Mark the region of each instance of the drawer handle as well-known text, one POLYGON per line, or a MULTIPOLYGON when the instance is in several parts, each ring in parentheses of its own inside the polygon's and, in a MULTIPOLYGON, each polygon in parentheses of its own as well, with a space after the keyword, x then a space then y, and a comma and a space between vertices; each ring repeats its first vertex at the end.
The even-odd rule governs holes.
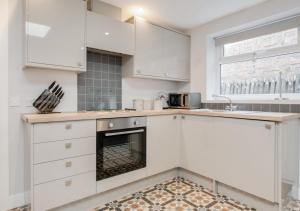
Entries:
POLYGON ((65 185, 66 187, 70 187, 72 184, 72 180, 67 180, 66 182, 65 180, 65 185))
POLYGON ((173 119, 176 120, 177 118, 177 116, 173 116, 173 119))
POLYGON ((66 124, 65 127, 66 130, 68 130, 72 129, 72 124, 66 124))
POLYGON ((72 167, 72 163, 73 162, 69 161, 65 163, 65 167, 68 168, 72 167))
POLYGON ((184 121, 185 117, 186 116, 181 116, 181 120, 182 118, 184 121))
POLYGON ((268 124, 265 124, 265 128, 269 130, 272 128, 272 125, 268 124))
POLYGON ((66 149, 70 149, 72 147, 72 143, 66 143, 65 146, 66 149))

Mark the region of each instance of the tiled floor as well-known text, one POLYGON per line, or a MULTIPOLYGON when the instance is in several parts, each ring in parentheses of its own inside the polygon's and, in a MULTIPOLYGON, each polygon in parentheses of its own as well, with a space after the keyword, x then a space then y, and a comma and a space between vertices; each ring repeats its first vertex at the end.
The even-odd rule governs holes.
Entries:
MULTIPOLYGON (((249 210, 254 211, 254 208, 250 208, 245 205, 221 195, 214 194, 209 190, 190 181, 180 178, 175 178, 144 190, 115 201, 108 203, 103 207, 98 207, 90 211, 240 211, 249 210)), ((283 211, 300 211, 300 201, 289 200, 283 211)), ((23 207, 17 208, 9 211, 30 211, 29 205, 23 207)))
POLYGON ((167 181, 150 188, 145 189, 145 190, 106 204, 105 207, 99 207, 94 209, 94 211, 159 211, 163 210, 170 211, 229 211, 252 210, 256 210, 249 208, 245 205, 223 196, 214 194, 212 192, 205 188, 182 178, 174 178, 174 179, 167 181))

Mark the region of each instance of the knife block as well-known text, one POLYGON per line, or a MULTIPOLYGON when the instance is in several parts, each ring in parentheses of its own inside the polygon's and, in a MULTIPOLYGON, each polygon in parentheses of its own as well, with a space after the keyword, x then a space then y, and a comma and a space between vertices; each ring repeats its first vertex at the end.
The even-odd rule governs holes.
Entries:
POLYGON ((60 102, 60 98, 58 97, 53 93, 46 89, 42 92, 42 93, 33 103, 33 105, 39 112, 43 114, 47 114, 52 113, 55 108, 57 107, 60 102))

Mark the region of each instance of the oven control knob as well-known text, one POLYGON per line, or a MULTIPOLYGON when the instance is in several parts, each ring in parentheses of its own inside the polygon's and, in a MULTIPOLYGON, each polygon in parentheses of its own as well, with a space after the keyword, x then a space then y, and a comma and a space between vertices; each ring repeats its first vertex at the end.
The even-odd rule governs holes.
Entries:
POLYGON ((135 126, 139 125, 139 121, 137 120, 135 120, 134 123, 135 126))
POLYGON ((113 128, 114 127, 114 123, 110 122, 109 122, 108 126, 109 128, 113 128))

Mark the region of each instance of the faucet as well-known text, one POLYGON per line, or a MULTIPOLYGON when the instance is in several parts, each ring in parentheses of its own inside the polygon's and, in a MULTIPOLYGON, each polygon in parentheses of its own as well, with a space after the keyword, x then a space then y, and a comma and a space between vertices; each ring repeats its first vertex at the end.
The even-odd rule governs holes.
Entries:
POLYGON ((231 98, 226 96, 213 94, 212 97, 217 98, 221 98, 225 99, 229 101, 229 106, 227 106, 226 105, 225 110, 231 111, 233 111, 237 110, 237 106, 233 106, 232 100, 231 98))

